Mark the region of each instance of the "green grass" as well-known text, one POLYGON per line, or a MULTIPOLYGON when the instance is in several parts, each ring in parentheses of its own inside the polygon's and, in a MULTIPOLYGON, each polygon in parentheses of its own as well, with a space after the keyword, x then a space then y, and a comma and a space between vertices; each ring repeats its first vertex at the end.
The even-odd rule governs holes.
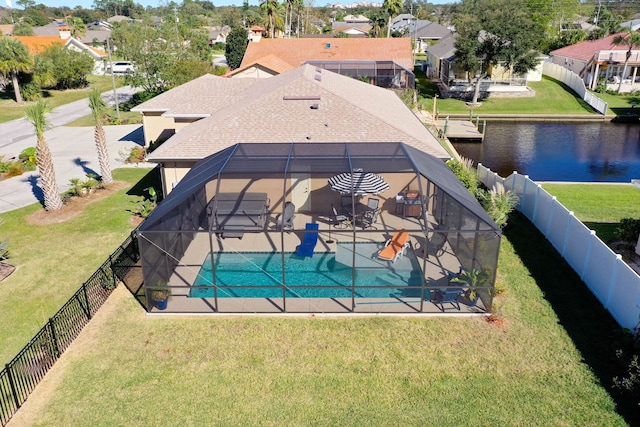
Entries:
MULTIPOLYGON (((501 245, 498 280, 505 292, 495 298, 496 310, 505 323, 500 328, 479 318, 406 317, 337 318, 317 316, 297 317, 196 317, 182 316, 148 317, 134 298, 121 286, 48 377, 56 384, 32 399, 42 403, 32 410, 25 408, 16 422, 28 425, 176 425, 243 425, 432 425, 452 426, 469 425, 627 425, 619 412, 632 419, 624 402, 612 399, 611 379, 616 373, 614 360, 618 327, 558 254, 523 216, 515 215, 501 245)), ((38 328, 49 315, 32 314, 43 298, 63 297, 58 291, 67 280, 73 283, 64 297, 77 287, 78 277, 88 273, 57 272, 52 263, 65 270, 72 263, 85 271, 96 267, 128 231, 125 219, 128 200, 121 194, 92 209, 93 216, 61 225, 66 231, 53 236, 41 228, 21 228, 30 247, 15 254, 22 273, 2 288, 2 300, 13 298, 1 310, 18 312, 8 324, 26 322, 38 328), (39 248, 41 240, 56 241, 56 250, 39 248), (31 311, 20 307, 31 303, 31 311), (45 264, 41 274, 36 265, 45 264)))
MULTIPOLYGON (((142 124, 142 117, 141 113, 137 112, 126 112, 120 111, 119 114, 120 120, 120 124, 142 124)), ((69 123, 65 124, 65 126, 78 127, 95 126, 95 122, 91 113, 87 115, 79 118, 69 123)), ((107 113, 110 117, 114 119, 118 117, 115 108, 109 108, 107 113)))
POLYGON ((562 204, 591 229, 595 230, 598 237, 605 242, 613 240, 615 231, 621 219, 626 218, 633 218, 640 219, 640 189, 630 184, 619 185, 615 184, 594 184, 590 185, 578 184, 542 184, 543 188, 551 194, 557 197, 558 201, 562 204))
MULTIPOLYGON (((53 108, 82 99, 86 98, 90 90, 94 87, 98 87, 102 93, 113 89, 111 76, 89 76, 90 87, 82 89, 61 91, 57 90, 50 90, 46 92, 44 99, 46 99, 53 108)), ((22 105, 18 105, 6 92, 0 92, 0 123, 24 117, 24 110, 30 103, 26 102, 22 105)), ((123 78, 116 78, 116 86, 123 86, 123 78)))
MULTIPOLYGON (((81 216, 74 220, 52 225, 30 225, 27 221, 29 215, 43 208, 38 204, 1 214, 5 222, 0 228, 0 239, 9 241, 10 257, 9 262, 17 267, 16 271, 0 285, 0 311, 3 319, 0 323, 0 361, 8 362, 102 263, 126 237, 133 227, 128 223, 132 213, 127 210, 136 208, 137 194, 142 194, 137 185, 129 196, 127 188, 106 199, 94 202, 86 206, 81 216)), ((129 182, 131 189, 150 169, 127 168, 114 171, 114 180, 129 182)))

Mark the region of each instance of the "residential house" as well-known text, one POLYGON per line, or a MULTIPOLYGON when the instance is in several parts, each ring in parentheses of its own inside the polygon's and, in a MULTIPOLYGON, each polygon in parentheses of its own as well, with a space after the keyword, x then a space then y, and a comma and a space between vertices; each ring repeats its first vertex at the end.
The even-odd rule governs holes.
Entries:
POLYGON ((346 34, 350 38, 359 38, 368 37, 371 29, 372 29, 372 25, 368 23, 360 24, 337 21, 333 21, 332 24, 332 30, 333 34, 346 34))
POLYGON ((632 20, 621 23, 620 26, 624 28, 628 28, 631 32, 640 30, 640 19, 632 19, 632 20))
POLYGON ((416 22, 416 18, 410 14, 400 14, 394 18, 391 22, 390 28, 392 32, 396 31, 401 33, 406 31, 408 33, 412 22, 416 22))
POLYGON ((421 52, 425 52, 427 47, 432 45, 447 37, 450 37, 453 33, 450 29, 440 24, 426 20, 417 20, 410 27, 409 37, 415 40, 415 51, 419 53, 421 52))
POLYGON ((228 75, 232 77, 270 77, 307 63, 342 74, 367 81, 378 86, 390 88, 414 88, 415 78, 413 72, 413 58, 411 50, 411 40, 404 38, 386 38, 382 39, 356 38, 301 38, 299 39, 263 39, 258 42, 249 42, 241 66, 228 75))
POLYGON ((558 49, 551 52, 551 58, 552 62, 570 70, 581 77, 588 88, 593 90, 601 82, 619 83, 621 80, 628 85, 640 87, 635 80, 640 80, 640 48, 632 49, 627 66, 626 75, 622 75, 628 51, 628 46, 621 45, 617 46, 612 43, 616 35, 622 35, 626 33, 619 33, 595 40, 588 40, 558 49))
POLYGON ((215 26, 211 27, 204 27, 209 33, 209 45, 211 46, 217 43, 226 43, 226 39, 231 29, 229 26, 215 26))
POLYGON ((65 41, 65 48, 79 52, 83 52, 89 55, 93 59, 94 63, 92 74, 97 75, 103 75, 106 70, 107 55, 104 50, 99 49, 83 43, 79 40, 78 40, 73 37, 71 37, 65 41))
POLYGON ((13 29, 14 25, 12 24, 3 24, 1 25, 0 26, 0 31, 3 36, 9 36, 13 35, 13 29))
POLYGON ((18 40, 28 48, 30 54, 33 55, 41 53, 45 51, 49 47, 53 45, 60 45, 62 46, 66 43, 57 35, 53 36, 13 36, 11 37, 18 40))
POLYGON ((33 28, 35 36, 56 36, 63 40, 65 40, 71 37, 71 29, 66 23, 58 21, 53 21, 46 25, 33 28))
POLYGON ((373 143, 380 141, 400 141, 438 158, 446 159, 450 156, 434 136, 402 101, 393 92, 310 65, 306 65, 268 79, 229 79, 206 75, 164 93, 131 109, 143 113, 145 143, 166 139, 157 149, 148 155, 148 161, 160 163, 164 193, 168 194, 197 161, 240 142, 270 143, 277 142, 330 143, 334 142, 373 143))

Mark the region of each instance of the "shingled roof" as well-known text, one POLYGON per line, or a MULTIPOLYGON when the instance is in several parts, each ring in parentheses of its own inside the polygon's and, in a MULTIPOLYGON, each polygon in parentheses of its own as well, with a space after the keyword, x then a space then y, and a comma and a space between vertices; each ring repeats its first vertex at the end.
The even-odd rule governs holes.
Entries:
POLYGON ((294 67, 298 67, 306 62, 329 61, 343 62, 348 61, 392 61, 409 70, 413 70, 413 58, 410 38, 292 38, 288 39, 263 39, 258 42, 249 43, 241 64, 240 68, 260 62, 261 59, 271 54, 294 67))
POLYGON ((603 50, 620 51, 627 51, 629 46, 617 46, 613 44, 613 39, 618 35, 623 33, 610 35, 601 39, 585 41, 578 43, 555 50, 549 53, 555 56, 559 56, 586 61, 590 60, 596 53, 603 50))
MULTIPOLYGON (((306 142, 313 143, 336 142, 403 142, 438 158, 447 159, 451 157, 433 135, 394 92, 311 66, 307 65, 269 79, 220 79, 209 76, 200 78, 198 83, 187 90, 180 87, 175 89, 184 94, 197 90, 206 98, 202 104, 210 107, 210 116, 194 123, 182 129, 149 155, 149 161, 159 162, 181 160, 198 160, 240 142, 270 143, 275 142, 306 142), (244 92, 237 86, 231 86, 236 82, 248 83, 254 81, 244 92), (204 88, 207 83, 213 84, 208 89, 204 88), (229 91, 223 83, 229 84, 229 91)), ((180 111, 185 111, 184 101, 179 105, 172 104, 179 96, 166 92, 163 100, 165 115, 173 115, 180 111)), ((137 111, 145 111, 153 102, 157 111, 161 111, 159 100, 153 99, 136 108, 137 111)))
POLYGON ((62 46, 65 42, 58 36, 13 36, 11 37, 18 40, 28 48, 30 54, 32 55, 44 52, 48 47, 57 44, 62 46))

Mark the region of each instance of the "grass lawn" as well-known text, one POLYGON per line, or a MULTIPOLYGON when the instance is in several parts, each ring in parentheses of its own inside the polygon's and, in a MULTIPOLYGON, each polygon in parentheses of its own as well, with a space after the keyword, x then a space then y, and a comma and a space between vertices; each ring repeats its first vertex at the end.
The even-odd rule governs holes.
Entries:
MULTIPOLYGON (((132 190, 122 190, 107 199, 96 201, 86 206, 81 216, 74 220, 52 225, 30 225, 25 217, 43 207, 37 204, 0 215, 6 221, 0 228, 0 239, 9 241, 10 257, 9 262, 17 267, 16 271, 0 284, 0 311, 2 318, 0 325, 0 362, 7 363, 102 263, 126 237, 133 227, 129 222, 131 214, 128 210, 135 208, 143 187, 137 186, 132 190)), ((114 171, 114 180, 129 182, 129 189, 151 170, 140 168, 124 168, 114 171)))
MULTIPOLYGON (((597 114, 569 88, 558 81, 543 76, 542 82, 529 82, 529 87, 537 92, 535 97, 512 98, 490 98, 482 100, 482 106, 473 110, 474 114, 593 114, 597 114)), ((433 112, 433 96, 438 93, 437 87, 416 67, 416 85, 419 92, 419 101, 422 109, 433 112)), ((608 114, 614 115, 622 110, 629 109, 634 102, 640 106, 640 97, 628 95, 619 96, 603 94, 595 94, 608 103, 608 114)), ((446 99, 438 98, 436 105, 440 116, 448 114, 468 114, 470 110, 462 100, 456 99, 446 99)))
POLYGON ((605 242, 613 241, 615 231, 621 219, 626 218, 633 218, 640 219, 640 189, 630 184, 595 184, 591 185, 575 184, 557 184, 541 184, 545 190, 556 197, 567 209, 574 212, 575 216, 591 229, 595 230, 598 237, 605 242))
MULTIPOLYGON (((113 89, 111 76, 89 76, 90 87, 84 89, 60 91, 58 90, 50 90, 46 92, 45 98, 53 108, 57 107, 61 105, 76 101, 87 97, 90 90, 94 87, 98 87, 102 93, 113 89)), ((24 117, 24 109, 32 103, 25 102, 24 105, 18 105, 12 97, 5 92, 0 92, 0 123, 24 117)), ((116 78, 116 86, 123 86, 123 78, 116 78)))
MULTIPOLYGON (((142 124, 142 117, 141 113, 137 112, 126 112, 120 111, 119 114, 120 120, 120 124, 142 124)), ((64 126, 79 127, 95 126, 95 122, 91 113, 87 115, 79 118, 69 123, 64 126)), ((107 113, 110 117, 114 119, 118 117, 115 108, 109 108, 107 113)))
MULTIPOLYGON (((612 361, 615 355, 617 326, 575 274, 524 217, 516 214, 501 246, 498 285, 505 290, 494 302, 503 325, 490 324, 481 318, 429 317, 372 317, 368 318, 227 316, 223 317, 173 316, 148 317, 132 296, 121 285, 13 420, 16 425, 212 425, 442 425, 564 425, 623 426, 633 415, 626 405, 617 409, 610 386, 616 367, 612 361)), ((90 270, 98 265, 127 234, 124 194, 118 194, 87 213, 100 218, 76 220, 59 226, 67 229, 53 236, 48 231, 22 227, 31 251, 19 250, 15 258, 23 275, 15 277, 3 299, 15 298, 1 310, 19 311, 10 322, 33 324, 36 330, 49 315, 37 316, 34 309, 21 311, 22 304, 59 296, 62 300, 78 287, 74 272, 59 273, 50 266, 40 269, 25 268, 24 263, 49 264, 54 257, 61 270, 66 262, 90 270), (67 254, 62 255, 37 247, 43 236, 67 254), (51 290, 51 286, 68 281, 73 283, 64 298, 51 290), (92 244, 104 248, 92 255, 92 244)))

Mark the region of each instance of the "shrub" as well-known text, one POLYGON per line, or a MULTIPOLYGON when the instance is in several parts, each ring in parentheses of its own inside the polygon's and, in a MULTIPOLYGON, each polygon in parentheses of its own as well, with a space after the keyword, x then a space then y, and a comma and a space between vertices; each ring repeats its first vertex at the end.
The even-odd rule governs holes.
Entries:
POLYGON ((29 147, 25 149, 19 154, 19 159, 25 166, 30 167, 35 167, 37 164, 36 152, 36 148, 34 147, 29 147))
POLYGON ((473 160, 462 157, 460 160, 453 159, 448 161, 447 165, 457 177, 460 181, 475 197, 478 193, 479 181, 477 177, 477 172, 473 165, 473 160))
POLYGON ((515 209, 519 202, 519 198, 516 193, 510 190, 505 190, 502 185, 498 184, 495 188, 483 193, 481 199, 479 200, 483 207, 498 226, 502 229, 507 223, 509 214, 515 209))
POLYGON ((146 149, 143 147, 134 147, 130 150, 121 150, 120 153, 123 158, 125 163, 137 163, 144 162, 146 157, 146 149))
POLYGON ((22 175, 25 171, 22 165, 18 163, 12 163, 10 167, 6 172, 7 177, 13 177, 22 175))
POLYGON ((622 218, 615 232, 615 235, 617 239, 627 242, 636 242, 640 233, 640 219, 626 218, 622 218))
POLYGON ((145 189, 148 193, 150 197, 143 197, 138 203, 138 209, 134 213, 139 216, 143 218, 148 217, 153 210, 157 204, 158 196, 156 192, 154 187, 149 187, 145 189))

